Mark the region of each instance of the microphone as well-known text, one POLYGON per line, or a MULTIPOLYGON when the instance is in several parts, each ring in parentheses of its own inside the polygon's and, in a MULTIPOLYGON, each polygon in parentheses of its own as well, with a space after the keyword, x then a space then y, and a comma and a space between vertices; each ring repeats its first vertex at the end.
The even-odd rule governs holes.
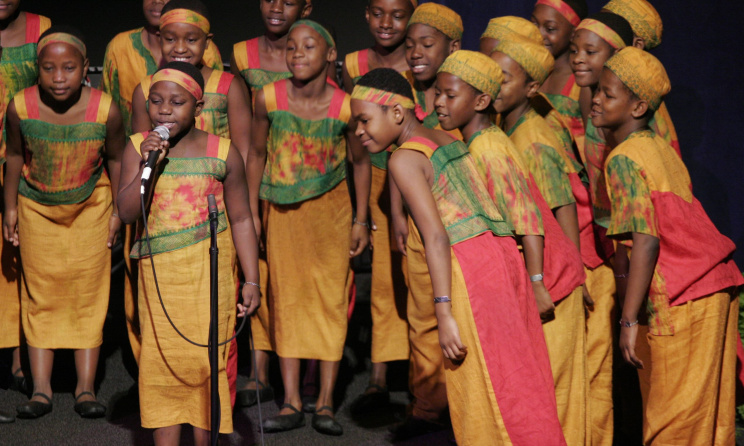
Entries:
MULTIPOLYGON (((148 158, 145 164, 145 167, 142 173, 141 182, 141 194, 144 195, 145 191, 145 186, 150 177, 152 171, 162 150, 154 150, 149 153, 148 158)), ((169 129, 165 126, 161 125, 157 126, 153 129, 153 132, 159 135, 162 141, 168 141, 170 134, 169 129)))
POLYGON ((217 205, 215 198, 213 194, 209 194, 207 197, 208 205, 208 211, 210 220, 216 220, 218 216, 218 212, 217 205))

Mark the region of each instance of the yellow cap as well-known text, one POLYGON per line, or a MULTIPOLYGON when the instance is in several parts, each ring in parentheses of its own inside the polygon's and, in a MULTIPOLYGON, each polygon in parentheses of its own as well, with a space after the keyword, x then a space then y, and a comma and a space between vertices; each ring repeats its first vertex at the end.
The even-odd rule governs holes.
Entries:
POLYGON ((512 16, 504 16, 491 19, 488 23, 487 27, 480 39, 487 38, 492 38, 500 41, 513 33, 521 35, 539 44, 543 44, 543 39, 537 26, 528 20, 520 17, 512 16))
POLYGON ((657 46, 661 43, 662 33, 663 27, 661 17, 653 6, 647 0, 612 0, 602 9, 621 16, 629 22, 635 35, 642 38, 645 45, 645 49, 649 50, 657 46))
POLYGON ((663 98, 671 89, 670 81, 662 63, 655 57, 646 51, 633 47, 626 47, 619 51, 603 65, 611 70, 630 90, 640 98, 648 103, 650 108, 657 110, 663 98))
POLYGON ((550 52, 546 49, 542 43, 537 43, 520 35, 513 34, 499 43, 496 47, 494 51, 498 51, 508 56, 518 63, 527 73, 531 78, 541 84, 546 80, 554 66, 555 61, 550 52))
POLYGON ((438 73, 445 72, 456 76, 473 87, 491 96, 494 100, 499 92, 504 78, 503 73, 499 65, 491 58, 481 53, 467 50, 460 50, 450 54, 439 69, 438 73))
POLYGON ((430 26, 438 30, 453 40, 461 39, 464 29, 461 17, 453 10, 445 6, 434 3, 424 3, 415 9, 408 23, 408 27, 414 24, 418 23, 430 26))

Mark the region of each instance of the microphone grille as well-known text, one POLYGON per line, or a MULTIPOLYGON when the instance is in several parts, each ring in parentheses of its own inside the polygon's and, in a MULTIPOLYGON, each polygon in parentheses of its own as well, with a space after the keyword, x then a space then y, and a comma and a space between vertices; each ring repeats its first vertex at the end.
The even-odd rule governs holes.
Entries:
POLYGON ((167 141, 169 139, 170 133, 168 128, 164 126, 160 125, 161 126, 156 126, 153 130, 153 132, 157 133, 163 141, 167 141))

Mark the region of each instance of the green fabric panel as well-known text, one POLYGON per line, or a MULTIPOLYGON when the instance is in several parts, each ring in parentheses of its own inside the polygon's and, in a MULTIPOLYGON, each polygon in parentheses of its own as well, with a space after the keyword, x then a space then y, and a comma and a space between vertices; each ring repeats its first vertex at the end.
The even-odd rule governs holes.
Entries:
MULTIPOLYGON (((166 252, 174 251, 197 243, 210 237, 210 232, 209 219, 207 221, 197 226, 176 232, 160 234, 150 237, 151 254, 154 255, 166 252)), ((141 238, 134 243, 129 257, 134 259, 138 259, 146 257, 150 254, 146 241, 141 238)), ((218 213, 218 225, 217 232, 220 233, 227 229, 227 218, 225 212, 218 213)))

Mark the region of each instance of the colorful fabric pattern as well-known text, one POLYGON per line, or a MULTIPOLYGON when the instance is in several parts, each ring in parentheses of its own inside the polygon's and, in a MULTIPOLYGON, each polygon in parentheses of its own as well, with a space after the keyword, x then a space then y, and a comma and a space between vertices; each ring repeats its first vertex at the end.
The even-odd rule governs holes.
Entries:
MULTIPOLYGON (((36 49, 39 36, 51 26, 51 22, 47 17, 25 12, 26 20, 25 44, 17 47, 3 47, 0 62, 0 81, 5 87, 5 93, 0 106, 4 110, 16 93, 35 84, 38 78, 37 55, 36 49)), ((5 131, 3 127, 3 136, 0 142, 0 167, 5 161, 5 131)))
POLYGON ((161 81, 165 81, 174 83, 185 89, 198 100, 201 100, 203 95, 203 90, 196 81, 192 77, 181 71, 173 69, 161 69, 152 76, 151 85, 161 81))
POLYGON ((505 16, 490 19, 486 28, 480 39, 491 38, 499 41, 509 36, 513 33, 521 35, 533 41, 538 44, 542 44, 543 39, 538 28, 530 21, 521 17, 513 16, 505 16))
POLYGON ((569 4, 560 0, 538 0, 535 5, 540 5, 540 4, 548 6, 554 9, 560 13, 569 23, 575 27, 579 24, 581 20, 577 13, 573 9, 569 4))
POLYGON ((258 45, 259 37, 249 40, 236 43, 233 47, 233 53, 236 65, 244 80, 250 88, 253 99, 257 92, 267 84, 292 77, 292 73, 288 71, 280 72, 269 71, 261 68, 258 45))
POLYGON ((620 35, 607 25, 597 20, 590 18, 586 18, 576 27, 575 32, 577 32, 582 29, 585 29, 596 34, 610 45, 613 49, 623 49, 626 45, 620 35))
POLYGON ((334 40, 329 31, 323 26, 315 21, 308 19, 302 19, 295 22, 290 28, 290 32, 294 29, 300 26, 305 26, 309 27, 318 33, 327 44, 330 47, 335 47, 336 45, 334 40))
POLYGON ((674 335, 674 322, 670 317, 669 308, 743 283, 742 276, 731 258, 735 247, 732 241, 719 233, 693 194, 688 171, 673 149, 660 137, 649 130, 634 133, 614 149, 607 160, 607 189, 612 198, 612 218, 608 235, 620 238, 622 243, 627 243, 630 234, 647 229, 659 239, 659 253, 649 291, 649 333, 656 335, 674 335), (628 217, 633 220, 629 223, 620 220, 628 217), (647 194, 640 185, 641 181, 646 186, 647 194), (623 192, 625 187, 634 188, 629 192, 623 192), (634 201, 636 196, 640 197, 639 204, 634 201), (651 218, 655 220, 653 225, 647 221, 651 218))
POLYGON ((400 95, 387 91, 365 86, 356 85, 353 89, 351 96, 351 99, 355 99, 373 103, 382 106, 393 106, 397 104, 407 109, 414 109, 415 105, 413 100, 401 95, 400 95))
POLYGON ((500 213, 491 199, 480 177, 474 161, 461 141, 456 141, 444 146, 438 146, 431 141, 423 138, 413 138, 402 145, 398 150, 415 150, 425 155, 431 160, 435 177, 432 191, 443 223, 453 245, 489 231, 498 236, 512 236, 513 229, 500 213))
POLYGON ((662 33, 663 27, 661 17, 654 7, 647 0, 612 0, 601 9, 620 15, 627 20, 631 26, 635 35, 641 37, 644 42, 646 51, 652 49, 661 43, 662 33))
POLYGON ((648 103, 650 108, 657 111, 663 97, 671 90, 670 80, 662 64, 656 57, 645 51, 632 46, 624 48, 613 55, 604 65, 614 73, 623 83, 627 87, 640 98, 648 103))
POLYGON ((267 144, 267 160, 260 191, 260 197, 272 203, 281 204, 297 203, 320 195, 330 190, 345 178, 346 143, 345 134, 350 116, 350 97, 341 89, 336 90, 326 117, 316 120, 305 120, 291 113, 288 108, 287 81, 283 80, 263 87, 269 120, 271 125, 267 144))
POLYGON ((508 56, 519 64, 527 73, 531 78, 541 84, 546 80, 554 66, 555 61, 551 54, 542 43, 538 44, 527 38, 517 34, 513 34, 499 42, 494 51, 498 51, 508 56))
POLYGON ((192 25, 202 30, 205 34, 209 34, 210 28, 210 24, 207 18, 193 10, 179 8, 171 10, 162 15, 160 21, 160 27, 161 29, 166 26, 173 23, 182 23, 192 25))
POLYGON ((506 216, 513 227, 516 235, 544 235, 541 215, 532 196, 525 174, 529 174, 524 167, 525 163, 509 138, 503 131, 496 126, 492 126, 475 134, 467 144, 468 150, 475 162, 476 167, 487 188, 489 194, 497 205, 502 215, 506 216))
MULTIPOLYGON (((103 64, 104 68, 101 83, 101 89, 113 97, 121 113, 127 137, 132 134, 131 123, 133 93, 137 85, 146 77, 155 73, 158 67, 152 53, 144 44, 143 39, 147 37, 144 28, 138 28, 129 31, 123 32, 114 37, 107 46, 103 64)), ((211 68, 219 70, 223 69, 222 59, 215 44, 209 40, 203 57, 202 64, 211 68)))
POLYGON ((83 58, 87 58, 87 49, 83 41, 73 35, 66 33, 59 32, 55 33, 52 33, 40 39, 37 45, 37 54, 38 56, 47 45, 55 43, 64 43, 70 45, 82 54, 83 58))
POLYGON ((90 196, 103 172, 103 156, 106 133, 106 123, 111 103, 111 97, 96 90, 91 90, 84 121, 78 124, 68 125, 52 124, 41 120, 39 113, 39 86, 32 86, 18 93, 14 98, 25 146, 25 161, 22 169, 19 190, 20 195, 46 205, 72 204, 82 202, 90 196))
POLYGON ((464 29, 461 17, 453 10, 445 6, 432 2, 422 4, 415 9, 408 23, 408 27, 418 23, 433 27, 443 33, 444 35, 453 40, 458 40, 462 38, 464 29))
MULTIPOLYGON (((580 153, 583 148, 585 133, 584 125, 579 104, 579 97, 581 89, 576 83, 575 77, 572 73, 560 93, 561 94, 543 94, 550 102, 553 107, 561 116, 564 125, 568 130, 580 153)), ((583 163, 581 160, 574 156, 579 163, 583 163)))
MULTIPOLYGON (((209 134, 204 158, 180 158, 168 157, 155 186, 148 216, 147 216, 151 251, 153 255, 176 250, 193 245, 209 237, 209 222, 206 199, 209 194, 214 194, 217 200, 218 214, 218 233, 227 229, 227 221, 223 199, 223 181, 226 174, 226 161, 230 146, 230 140, 209 134)), ((147 245, 141 238, 141 227, 140 234, 131 251, 131 258, 140 259, 148 256, 150 252, 147 245)), ((129 137, 138 153, 147 133, 140 133, 129 137)))
POLYGON ((569 177, 570 174, 575 172, 560 143, 544 120, 534 110, 529 109, 507 133, 526 160, 528 168, 550 209, 554 209, 575 202, 569 177))
POLYGON ((585 166, 589 182, 591 203, 594 209, 594 217, 596 224, 605 228, 609 227, 611 205, 609 197, 607 193, 604 166, 605 160, 609 154, 609 150, 606 145, 604 138, 596 127, 592 123, 590 118, 586 124, 584 151, 585 166))
POLYGON ((494 100, 499 92, 504 79, 502 70, 498 64, 491 58, 479 52, 464 50, 458 50, 451 54, 439 68, 438 73, 446 72, 456 76, 476 89, 487 94, 494 100))

